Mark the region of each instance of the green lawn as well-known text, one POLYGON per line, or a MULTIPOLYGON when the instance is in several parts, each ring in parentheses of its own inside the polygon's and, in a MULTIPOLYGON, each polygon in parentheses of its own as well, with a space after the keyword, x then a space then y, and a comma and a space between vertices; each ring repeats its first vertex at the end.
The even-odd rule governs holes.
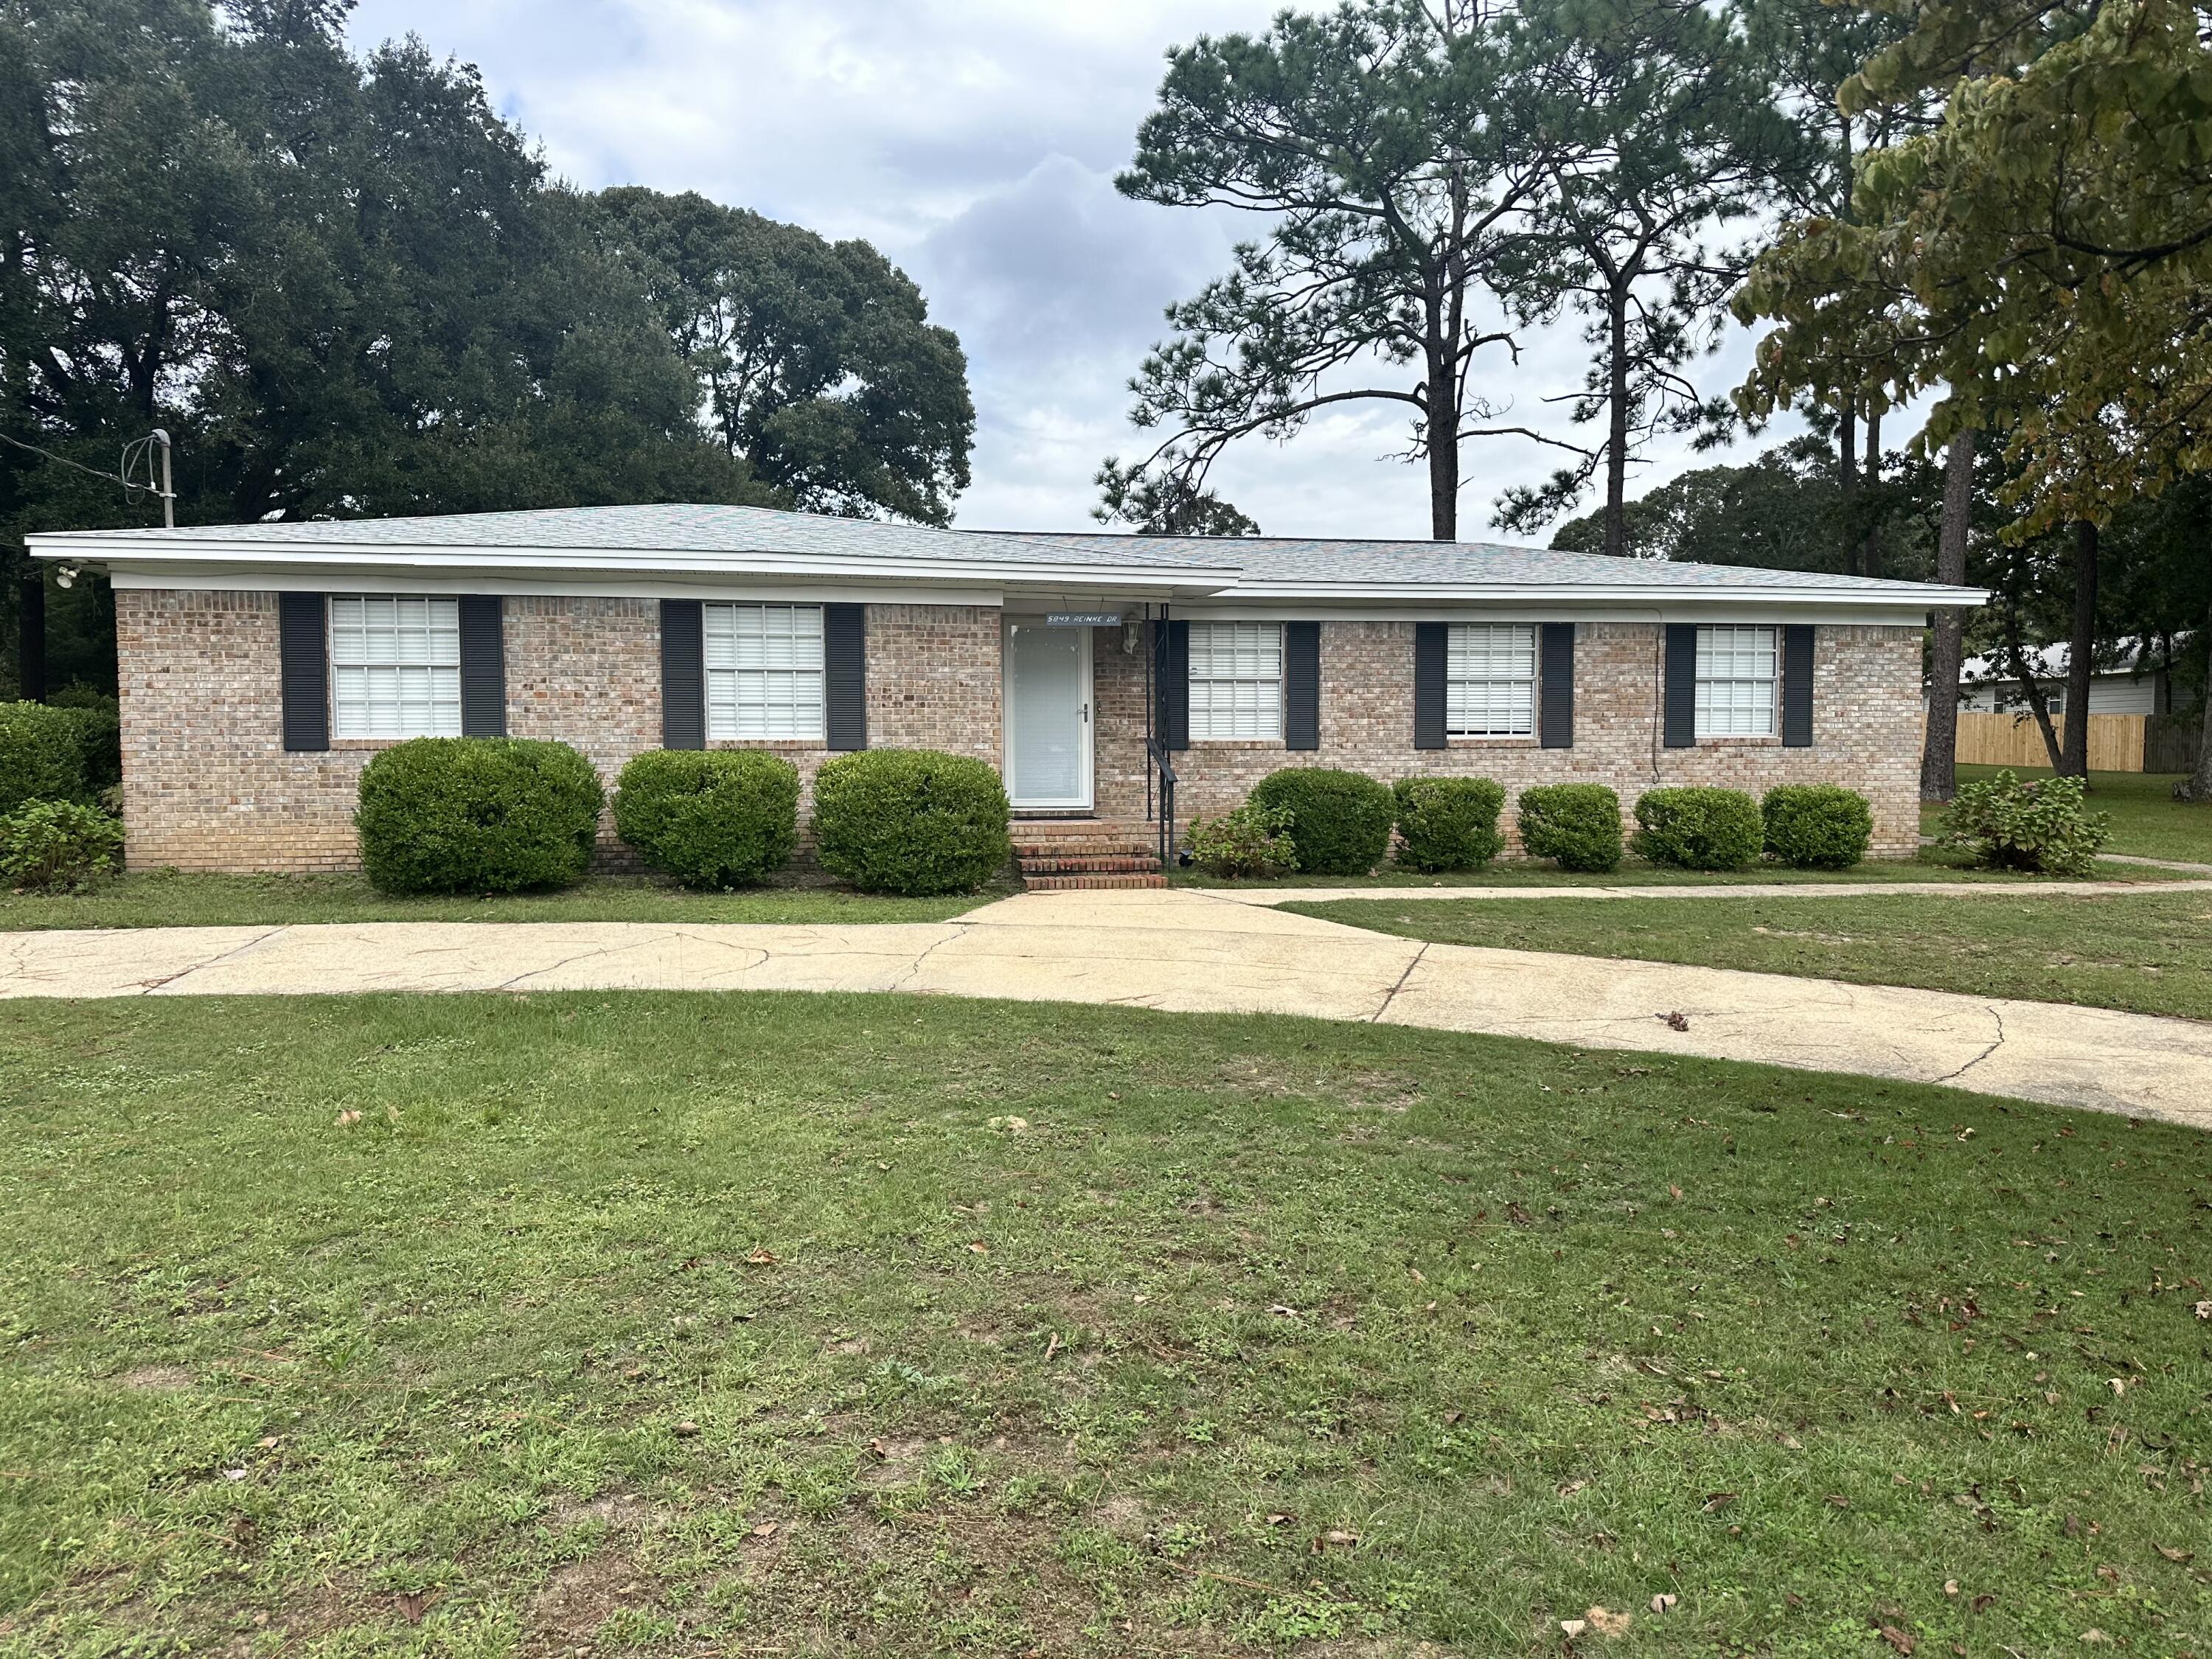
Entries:
POLYGON ((1472 1656, 1560 1653, 1559 1620, 1632 1614, 1625 1636, 1582 1645, 1622 1655, 1874 1655, 2021 1652, 2201 1652, 2212 1618, 2206 1387, 2212 1136, 1913 1086, 1386 1028, 903 998, 580 995, 1 1005, 0 1651, 13 1658, 196 1652, 257 1655, 1395 1653, 1430 1640, 1472 1656))
MULTIPOLYGON (((1382 890, 1465 885, 1529 887, 1662 886, 1912 881, 1957 881, 2032 884, 2042 878, 1972 867, 1964 853, 1926 848, 1915 859, 1871 860, 1846 870, 1802 870, 1765 863, 1738 872, 1698 872, 1656 866, 1630 857, 1613 873, 1590 874, 1564 871, 1551 864, 1507 859, 1470 872, 1429 874, 1387 867, 1370 876, 1293 875, 1271 878, 1225 878, 1192 870, 1176 870, 1170 878, 1174 885, 1197 888, 1372 887, 1382 890)), ((2094 878, 2122 882, 2170 878, 2140 866, 2102 862, 2094 878)))
POLYGON ((1704 903, 1684 899, 1565 901, 1350 900, 1285 906, 1297 912, 1401 936, 1454 944, 1668 962, 2086 1005, 2212 1020, 2212 892, 2128 894, 2007 897, 1879 896, 1813 898, 1747 898, 1704 903))
POLYGON ((0 890, 0 932, 52 928, 295 924, 403 921, 744 922, 783 924, 932 921, 944 920, 1016 890, 1010 880, 978 894, 913 900, 860 894, 829 885, 792 883, 731 893, 696 893, 642 877, 595 877, 570 890, 492 897, 393 897, 380 893, 359 875, 240 876, 155 871, 128 873, 82 894, 41 896, 0 890))
MULTIPOLYGON (((2171 795, 2179 774, 2092 773, 2088 805, 2112 817, 2112 835, 2105 850, 2110 853, 2212 864, 2212 804, 2178 802, 2171 795)), ((1994 777, 2000 768, 1962 765, 1957 769, 1960 781, 1994 777)), ((1942 808, 1923 807, 1923 833, 1935 835, 1942 808)), ((2051 776, 2047 769, 2019 769, 2021 777, 2051 776)))

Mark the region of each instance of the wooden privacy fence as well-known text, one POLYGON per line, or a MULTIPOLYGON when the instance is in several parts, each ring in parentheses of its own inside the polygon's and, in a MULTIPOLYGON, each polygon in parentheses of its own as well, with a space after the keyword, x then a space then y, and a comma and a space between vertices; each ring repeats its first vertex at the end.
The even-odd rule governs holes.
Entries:
MULTIPOLYGON (((1958 717, 1957 760, 1960 763, 2041 769, 2050 766, 2049 756, 2038 726, 2031 714, 1961 711, 1958 717)), ((2147 718, 2141 714, 2090 714, 2088 720, 2088 765, 2090 771, 2142 772, 2145 769, 2147 718)), ((2054 719, 2053 727, 2063 744, 2068 719, 2054 719)))

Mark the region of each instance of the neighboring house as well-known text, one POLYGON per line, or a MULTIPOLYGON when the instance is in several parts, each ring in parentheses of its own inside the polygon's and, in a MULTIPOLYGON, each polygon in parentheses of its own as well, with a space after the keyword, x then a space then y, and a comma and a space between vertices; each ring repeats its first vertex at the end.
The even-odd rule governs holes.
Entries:
MULTIPOLYGON (((2092 714, 2163 714, 2173 712, 2173 690, 2170 669, 2141 640, 2121 640, 2109 665, 2096 665, 2089 680, 2088 712, 2092 714)), ((1978 656, 1966 659, 1960 671, 1960 706, 1962 711, 2027 714, 2028 703, 2008 661, 2002 656, 1978 656)), ((2066 642, 2028 650, 2030 670, 2054 718, 2065 713, 2070 648, 2066 642)))
POLYGON ((1462 544, 968 532, 720 506, 647 506, 30 537, 37 557, 106 570, 115 588, 129 859, 137 866, 247 871, 350 867, 357 775, 374 750, 415 734, 514 734, 574 743, 611 780, 627 757, 655 746, 764 746, 789 755, 807 778, 832 753, 869 746, 935 746, 1000 767, 1018 811, 1146 821, 1163 783, 1150 737, 1178 776, 1177 818, 1229 810, 1265 774, 1288 764, 1352 767, 1386 781, 1413 774, 1492 775, 1508 787, 1588 779, 1634 798, 1654 784, 1844 783, 1872 799, 1878 853, 1908 855, 1917 844, 1922 629, 1930 605, 1981 603, 1978 590, 1462 544))

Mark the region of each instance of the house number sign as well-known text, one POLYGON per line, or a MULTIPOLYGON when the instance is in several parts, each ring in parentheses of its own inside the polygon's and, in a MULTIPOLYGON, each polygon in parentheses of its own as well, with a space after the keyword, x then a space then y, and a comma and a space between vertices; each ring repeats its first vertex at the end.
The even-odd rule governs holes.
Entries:
POLYGON ((1104 627, 1119 626, 1123 619, 1120 611, 1075 612, 1048 613, 1046 618, 1047 625, 1052 627, 1104 627))

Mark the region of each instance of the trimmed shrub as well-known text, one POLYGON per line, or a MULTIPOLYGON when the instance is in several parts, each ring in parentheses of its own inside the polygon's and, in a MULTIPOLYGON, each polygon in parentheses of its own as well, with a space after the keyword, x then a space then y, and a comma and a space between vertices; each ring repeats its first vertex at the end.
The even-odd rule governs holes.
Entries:
POLYGON ((1407 868, 1425 872, 1475 870, 1489 862, 1499 851, 1503 842, 1497 826, 1506 792, 1499 782, 1484 778, 1413 777, 1399 780, 1394 787, 1396 828, 1400 840, 1395 862, 1407 868))
POLYGON ((81 685, 72 685, 52 694, 47 700, 48 706, 68 715, 76 724, 88 791, 94 798, 102 791, 120 785, 122 772, 118 699, 81 685))
POLYGON ((590 761, 566 743, 508 738, 422 738, 403 742, 375 755, 361 775, 356 816, 364 871, 375 887, 391 893, 496 893, 569 884, 582 878, 590 866, 605 791, 590 761))
POLYGON ((24 803, 35 800, 90 802, 93 793, 86 777, 82 726, 76 713, 33 702, 0 702, 0 815, 10 814, 24 803))
POLYGON ((1253 789, 1248 799, 1254 807, 1290 813, 1288 831, 1295 849, 1297 870, 1304 873, 1351 875, 1369 873, 1388 854, 1396 805, 1390 788, 1360 773, 1330 769, 1293 767, 1272 773, 1253 789))
POLYGON ((41 800, 27 803, 0 820, 0 880, 11 886, 37 891, 76 890, 90 885, 119 867, 125 833, 119 822, 91 806, 71 801, 41 800))
POLYGON ((1273 878, 1294 872, 1299 867, 1291 832, 1291 815, 1285 809, 1263 807, 1249 801, 1226 815, 1211 821, 1194 817, 1188 833, 1188 845, 1194 864, 1207 873, 1224 878, 1273 878))
POLYGON ((860 751, 830 760, 815 777, 813 830, 821 865, 863 890, 917 896, 972 890, 1005 869, 1012 858, 1009 803, 998 774, 983 761, 930 750, 883 749, 860 751))
POLYGON ((1516 804, 1519 833, 1525 850, 1531 857, 1553 860, 1563 870, 1606 873, 1618 867, 1622 854, 1622 827, 1618 796, 1610 787, 1595 784, 1560 784, 1526 788, 1516 804))
POLYGON ((787 863, 795 848, 799 781, 796 766, 774 754, 756 750, 659 750, 639 753, 623 767, 611 805, 616 830, 647 865, 691 887, 725 889, 752 884, 787 863))
POLYGON ((1942 845, 1968 849, 1987 867, 2067 876, 2088 876, 2109 832, 2109 817, 2085 811, 2083 780, 2058 775, 2023 783, 2009 768, 1990 780, 1962 784, 1942 820, 1938 839, 1942 845))
POLYGON ((1850 789, 1833 785, 1781 785, 1767 791, 1761 804, 1765 852, 1783 863, 1798 868, 1844 869, 1863 860, 1871 840, 1872 816, 1867 798, 1850 789))
POLYGON ((1698 871, 1738 871, 1757 861, 1764 847, 1765 832, 1759 805, 1748 793, 1728 788, 1687 787, 1652 789, 1640 795, 1634 810, 1639 827, 1631 842, 1632 851, 1655 864, 1698 871))

